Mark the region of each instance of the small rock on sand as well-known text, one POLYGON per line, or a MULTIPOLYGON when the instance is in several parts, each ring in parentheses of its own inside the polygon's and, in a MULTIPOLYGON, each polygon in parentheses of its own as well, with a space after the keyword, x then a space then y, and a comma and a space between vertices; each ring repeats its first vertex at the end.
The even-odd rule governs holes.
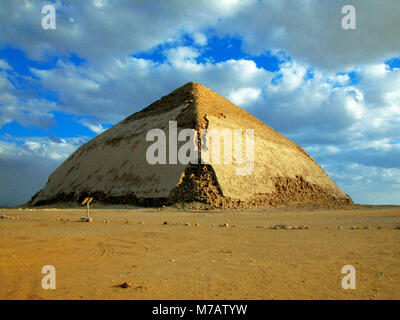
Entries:
POLYGON ((135 289, 148 289, 148 286, 144 284, 142 285, 138 285, 140 286, 135 287, 135 289))
POLYGON ((129 288, 133 287, 133 284, 130 282, 125 282, 121 284, 120 287, 123 288, 129 288))

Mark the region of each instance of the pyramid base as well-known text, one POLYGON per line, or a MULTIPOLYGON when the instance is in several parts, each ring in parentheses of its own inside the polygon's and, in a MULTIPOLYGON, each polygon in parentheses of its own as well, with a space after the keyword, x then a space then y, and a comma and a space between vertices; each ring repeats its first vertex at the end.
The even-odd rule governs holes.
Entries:
POLYGON ((274 181, 276 192, 271 194, 259 194, 247 199, 234 199, 223 195, 221 190, 214 179, 204 179, 201 184, 191 178, 203 176, 190 173, 183 177, 181 183, 171 193, 169 197, 146 198, 142 197, 138 197, 134 194, 110 195, 100 191, 90 192, 84 191, 77 194, 76 192, 67 193, 60 193, 52 198, 38 201, 32 200, 28 205, 35 206, 51 205, 63 203, 67 206, 73 206, 80 202, 87 197, 93 197, 97 203, 104 205, 128 205, 146 207, 177 206, 181 208, 189 208, 193 207, 201 209, 213 208, 226 209, 243 209, 266 208, 286 206, 297 206, 311 208, 344 208, 352 206, 353 202, 350 197, 338 198, 330 194, 318 186, 308 183, 301 177, 292 178, 280 177, 275 178, 274 181))

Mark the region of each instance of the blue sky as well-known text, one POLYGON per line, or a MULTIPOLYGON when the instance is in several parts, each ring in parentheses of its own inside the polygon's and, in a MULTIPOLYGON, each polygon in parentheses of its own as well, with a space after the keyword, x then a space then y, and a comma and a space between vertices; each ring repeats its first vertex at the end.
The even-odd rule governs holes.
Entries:
POLYGON ((398 40, 400 5, 399 1, 351 1, 356 9, 357 30, 341 29, 341 7, 349 3, 342 1, 333 2, 284 0, 278 1, 234 0, 212 1, 101 1, 5 1, 0 2, 0 206, 16 205, 28 201, 46 182, 50 173, 79 146, 119 121, 189 81, 199 82, 231 100, 304 148, 355 202, 375 204, 400 204, 400 44, 398 40), (57 25, 55 30, 42 30, 42 5, 55 4, 57 25))

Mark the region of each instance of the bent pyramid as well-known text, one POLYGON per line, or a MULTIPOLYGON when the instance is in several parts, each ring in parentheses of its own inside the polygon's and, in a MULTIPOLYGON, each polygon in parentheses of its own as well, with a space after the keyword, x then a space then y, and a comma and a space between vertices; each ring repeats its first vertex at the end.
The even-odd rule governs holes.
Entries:
MULTIPOLYGON (((190 82, 150 105, 141 111, 131 115, 80 147, 52 173, 45 187, 32 197, 30 205, 40 205, 61 202, 76 202, 87 196, 91 196, 101 202, 140 205, 159 205, 180 202, 198 202, 217 207, 228 208, 245 208, 264 207, 298 203, 311 203, 328 207, 352 204, 350 197, 343 193, 314 160, 300 147, 220 95, 198 83, 190 82), (146 141, 146 135, 149 130, 156 128, 164 130, 168 139, 170 121, 177 121, 178 130, 189 128, 199 133, 203 129, 254 129, 254 166, 250 174, 238 175, 236 170, 240 164, 211 163, 167 164, 150 164, 146 158, 146 151, 155 141, 146 141)), ((184 143, 179 141, 178 147, 184 143)))

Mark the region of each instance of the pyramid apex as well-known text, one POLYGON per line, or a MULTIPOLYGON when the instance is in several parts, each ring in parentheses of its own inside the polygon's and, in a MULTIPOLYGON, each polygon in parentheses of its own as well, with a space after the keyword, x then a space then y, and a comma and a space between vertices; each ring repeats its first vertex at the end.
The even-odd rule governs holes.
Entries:
POLYGON ((189 88, 194 89, 200 88, 204 87, 202 88, 206 87, 200 83, 193 81, 189 81, 191 82, 188 82, 180 88, 189 88))

